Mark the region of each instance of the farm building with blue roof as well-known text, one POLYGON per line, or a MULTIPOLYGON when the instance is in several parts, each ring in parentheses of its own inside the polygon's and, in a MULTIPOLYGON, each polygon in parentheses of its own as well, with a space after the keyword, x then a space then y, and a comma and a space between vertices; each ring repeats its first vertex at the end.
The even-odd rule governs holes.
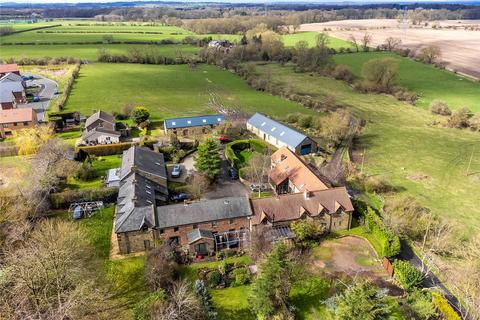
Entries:
POLYGON ((225 119, 224 115, 218 114, 214 115, 209 115, 186 117, 164 119, 164 129, 166 134, 172 133, 178 135, 186 136, 198 134, 204 134, 209 132, 213 128, 218 125, 222 123, 225 119))
POLYGON ((286 147, 297 154, 304 155, 317 151, 317 144, 314 140, 302 133, 287 126, 264 115, 256 112, 247 122, 247 129, 255 134, 265 141, 273 145, 278 148, 286 147))

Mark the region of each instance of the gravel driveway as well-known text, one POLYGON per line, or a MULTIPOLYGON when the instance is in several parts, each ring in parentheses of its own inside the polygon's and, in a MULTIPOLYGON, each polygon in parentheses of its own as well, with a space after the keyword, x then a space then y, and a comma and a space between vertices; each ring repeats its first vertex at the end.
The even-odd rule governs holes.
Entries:
POLYGON ((25 72, 26 73, 22 73, 22 76, 31 76, 35 77, 31 80, 26 81, 27 86, 31 86, 38 85, 41 87, 40 91, 38 95, 40 99, 40 102, 35 102, 24 104, 19 104, 18 107, 21 108, 32 108, 36 110, 39 123, 40 122, 44 122, 45 114, 51 100, 55 99, 57 95, 54 93, 58 92, 58 84, 54 81, 39 75, 30 74, 25 72))

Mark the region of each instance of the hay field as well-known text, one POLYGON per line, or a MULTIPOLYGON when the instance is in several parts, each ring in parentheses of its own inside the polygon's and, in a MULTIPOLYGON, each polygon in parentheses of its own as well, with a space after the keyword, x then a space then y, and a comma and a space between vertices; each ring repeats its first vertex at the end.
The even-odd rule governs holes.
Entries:
POLYGON ((396 37, 402 39, 402 46, 418 51, 423 47, 431 45, 440 46, 442 53, 442 60, 448 63, 448 68, 476 78, 480 78, 480 20, 472 20, 468 21, 464 20, 429 22, 427 26, 414 26, 407 22, 400 22, 394 19, 372 19, 368 20, 350 20, 334 21, 322 23, 305 24, 301 26, 301 31, 321 31, 328 30, 329 35, 346 40, 352 35, 358 38, 362 36, 367 32, 372 35, 372 46, 382 45, 387 37, 396 37))

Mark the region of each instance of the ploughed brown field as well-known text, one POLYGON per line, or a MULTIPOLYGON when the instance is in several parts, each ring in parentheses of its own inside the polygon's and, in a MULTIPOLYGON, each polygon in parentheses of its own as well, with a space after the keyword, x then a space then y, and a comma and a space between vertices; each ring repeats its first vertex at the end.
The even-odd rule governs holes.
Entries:
POLYGON ((329 35, 346 40, 352 35, 359 39, 367 32, 372 35, 372 46, 382 45, 387 37, 396 37, 402 39, 402 46, 409 48, 417 52, 423 47, 431 45, 435 45, 440 47, 442 52, 442 60, 448 63, 447 68, 469 75, 480 80, 480 20, 453 20, 429 22, 425 27, 424 23, 420 26, 401 21, 394 19, 370 19, 368 20, 345 20, 322 23, 303 24, 300 29, 302 31, 315 31, 319 32, 326 31, 329 35))

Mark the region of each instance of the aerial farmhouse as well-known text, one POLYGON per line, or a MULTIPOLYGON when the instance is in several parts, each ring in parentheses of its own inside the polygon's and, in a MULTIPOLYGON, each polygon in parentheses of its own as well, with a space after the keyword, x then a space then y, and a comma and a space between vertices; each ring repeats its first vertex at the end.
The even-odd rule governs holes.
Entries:
POLYGON ((214 115, 208 115, 187 117, 175 118, 169 118, 164 120, 164 130, 166 135, 170 134, 174 134, 180 136, 189 136, 203 134, 210 132, 212 129, 222 123, 225 119, 224 115, 220 114, 216 114, 214 115))
POLYGON ((291 193, 295 193, 307 191, 311 191, 324 190, 329 188, 329 183, 304 162, 299 156, 286 147, 282 147, 272 154, 271 159, 271 169, 269 175, 269 182, 277 194, 291 193))
POLYGON ((256 113, 246 122, 247 129, 255 134, 262 139, 278 148, 286 147, 297 154, 304 155, 318 151, 317 150, 317 143, 311 138, 298 131, 291 128, 260 113, 256 113))

